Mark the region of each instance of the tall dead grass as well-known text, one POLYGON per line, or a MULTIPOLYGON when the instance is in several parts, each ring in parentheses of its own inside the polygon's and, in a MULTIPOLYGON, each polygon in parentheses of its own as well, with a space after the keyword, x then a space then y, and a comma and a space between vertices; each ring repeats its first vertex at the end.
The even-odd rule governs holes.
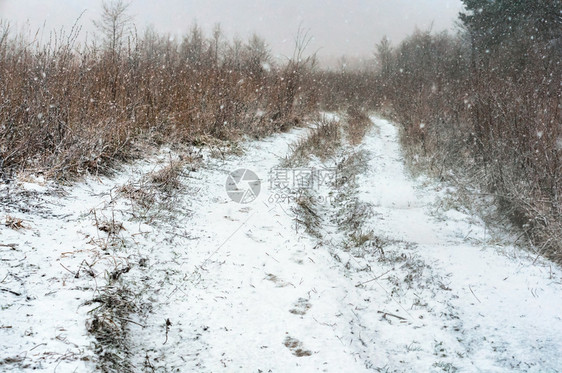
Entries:
POLYGON ((340 121, 323 117, 315 128, 312 129, 308 136, 296 142, 293 146, 289 156, 283 161, 283 166, 288 167, 297 166, 301 166, 305 164, 309 161, 311 156, 317 157, 321 160, 325 160, 334 155, 337 150, 341 145, 342 141, 342 127, 340 121))
POLYGON ((122 160, 135 154, 134 150, 143 142, 191 142, 207 136, 232 140, 244 135, 260 137, 291 127, 316 108, 315 89, 309 75, 313 64, 290 61, 283 65, 272 62, 266 43, 256 37, 245 43, 237 40, 230 42, 219 33, 207 39, 196 25, 182 40, 176 41, 168 36, 149 31, 142 36, 131 34, 118 51, 98 47, 95 43, 80 45, 76 42, 80 28, 74 27, 69 34, 53 34, 48 42, 41 43, 11 32, 8 23, 0 23, 0 176, 8 179, 12 173, 22 170, 41 172, 56 178, 65 178, 78 173, 105 170, 112 162, 122 160))

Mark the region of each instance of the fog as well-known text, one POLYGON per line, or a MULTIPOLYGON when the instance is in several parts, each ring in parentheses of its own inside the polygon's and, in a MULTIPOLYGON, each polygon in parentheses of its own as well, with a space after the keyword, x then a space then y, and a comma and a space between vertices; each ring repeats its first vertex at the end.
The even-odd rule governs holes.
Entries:
MULTIPOLYGON (((161 1, 133 0, 130 4, 130 13, 134 18, 137 29, 142 30, 151 24, 160 32, 181 35, 196 21, 208 33, 216 23, 220 23, 226 35, 230 37, 237 36, 245 38, 255 32, 266 39, 276 56, 290 55, 293 51, 295 35, 300 24, 313 38, 308 51, 315 52, 325 61, 334 60, 340 56, 369 56, 377 42, 386 34, 395 44, 417 28, 426 29, 430 27, 435 31, 454 28, 456 18, 462 7, 460 0, 344 0, 200 0, 165 0, 161 1)), ((41 28, 44 39, 51 29, 70 28, 77 18, 84 12, 80 22, 83 37, 91 38, 94 31, 92 20, 99 16, 102 2, 98 0, 0 0, 0 16, 19 29, 36 30, 41 28)))

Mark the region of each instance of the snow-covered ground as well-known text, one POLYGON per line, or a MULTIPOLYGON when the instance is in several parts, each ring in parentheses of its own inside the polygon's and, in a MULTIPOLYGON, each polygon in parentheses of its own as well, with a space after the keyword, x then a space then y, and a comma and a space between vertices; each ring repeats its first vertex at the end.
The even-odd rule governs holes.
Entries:
MULTIPOLYGON (((319 201, 313 206, 319 226, 315 235, 307 233, 295 214, 295 200, 284 200, 282 191, 272 189, 268 177, 290 151, 289 145, 309 132, 301 128, 263 140, 244 142, 244 155, 204 156, 200 166, 180 175, 181 188, 158 197, 153 205, 142 207, 122 190, 137 191, 147 187, 146 176, 179 157, 174 151, 131 164, 113 178, 90 179, 72 187, 58 188, 34 178, 1 191, 2 214, 22 220, 23 228, 0 226, 0 370, 94 371, 105 345, 89 333, 101 295, 119 285, 128 290, 123 296, 131 305, 130 313, 119 320, 127 329, 119 356, 130 371, 254 371, 270 372, 313 371, 557 371, 562 369, 562 272, 557 266, 506 243, 510 236, 492 235, 481 220, 469 213, 440 203, 447 189, 440 185, 413 179, 405 172, 395 127, 388 121, 373 117, 374 126, 356 149, 346 146, 325 166, 332 167, 352 157, 359 159, 353 181, 340 188, 324 185, 309 192, 319 201), (252 170, 263 180, 257 200, 246 204, 235 203, 224 191, 228 173, 241 168, 252 170), (357 224, 341 223, 350 205, 358 208, 357 224)), ((314 158, 309 166, 319 168, 320 162, 314 158)))

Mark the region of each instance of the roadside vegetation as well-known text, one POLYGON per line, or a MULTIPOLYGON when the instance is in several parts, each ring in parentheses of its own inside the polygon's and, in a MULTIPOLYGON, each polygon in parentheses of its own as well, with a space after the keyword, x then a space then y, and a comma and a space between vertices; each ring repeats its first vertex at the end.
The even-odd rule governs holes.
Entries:
POLYGON ((5 179, 22 170, 45 174, 51 178, 62 179, 86 172, 94 173, 105 170, 112 164, 144 152, 143 145, 169 143, 203 143, 210 138, 232 141, 244 135, 260 137, 290 128, 316 109, 316 94, 308 73, 314 64, 314 58, 302 56, 310 37, 300 30, 296 38, 294 56, 281 64, 274 62, 266 42, 255 34, 245 42, 238 39, 228 40, 217 25, 209 37, 197 25, 193 25, 188 33, 178 40, 150 29, 139 34, 127 12, 127 5, 120 1, 105 4, 103 14, 96 24, 99 34, 94 42, 83 44, 76 42, 80 33, 79 19, 70 32, 52 33, 47 43, 40 42, 36 35, 30 38, 12 31, 9 22, 0 22, 0 124, 0 178, 5 179))
POLYGON ((465 0, 465 11, 459 16, 463 28, 455 35, 419 30, 395 46, 385 37, 376 47, 374 68, 370 70, 348 70, 321 73, 324 87, 321 99, 329 109, 344 109, 351 104, 377 111, 401 125, 401 138, 408 162, 416 172, 428 172, 457 186, 467 201, 485 198, 496 206, 495 220, 506 218, 523 231, 537 255, 545 255, 558 262, 562 261, 562 125, 561 107, 562 45, 560 23, 561 1, 505 1, 465 0))
POLYGON ((562 206, 560 198, 562 191, 562 124, 561 110, 562 40, 559 36, 561 1, 532 1, 510 2, 465 1, 468 10, 460 16, 465 29, 457 36, 417 32, 394 49, 379 44, 379 58, 383 63, 381 72, 384 84, 383 96, 403 129, 402 140, 411 160, 416 160, 436 175, 452 182, 478 186, 482 192, 493 197, 500 213, 524 230, 531 243, 536 246, 537 254, 544 254, 558 261, 562 261, 562 206))

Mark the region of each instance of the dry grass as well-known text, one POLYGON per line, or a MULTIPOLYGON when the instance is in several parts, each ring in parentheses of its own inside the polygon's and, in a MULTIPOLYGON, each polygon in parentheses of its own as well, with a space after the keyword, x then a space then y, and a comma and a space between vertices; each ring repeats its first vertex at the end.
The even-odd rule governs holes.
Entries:
POLYGON ((9 228, 14 230, 18 230, 26 228, 22 219, 7 215, 5 219, 4 225, 9 228))
POLYGON ((220 35, 220 48, 214 48, 215 39, 193 36, 202 31, 196 27, 179 41, 148 31, 142 36, 131 35, 119 50, 110 50, 93 45, 78 45, 76 28, 68 34, 54 34, 48 43, 31 42, 21 35, 13 35, 5 24, 0 24, 0 71, 9 71, 0 81, 0 178, 10 178, 17 171, 26 170, 42 172, 50 178, 63 179, 87 172, 104 172, 115 163, 141 154, 143 143, 200 143, 206 139, 236 140, 242 135, 260 137, 289 128, 316 109, 315 91, 310 74, 312 63, 297 63, 290 61, 284 65, 274 65, 265 45, 251 39, 246 43, 230 42, 220 35))
POLYGON ((152 173, 148 176, 149 181, 157 188, 169 193, 174 191, 178 189, 181 185, 180 177, 184 171, 185 163, 181 161, 175 162, 171 160, 168 165, 164 167, 159 170, 152 173))
POLYGON ((144 210, 148 210, 155 204, 157 199, 155 194, 151 189, 141 185, 125 184, 119 188, 117 192, 121 195, 127 198, 133 202, 139 207, 144 210))
MULTIPOLYGON (((134 368, 130 362, 129 331, 128 323, 129 325, 131 315, 138 311, 136 303, 135 295, 128 290, 122 284, 113 284, 100 289, 100 294, 90 302, 99 305, 89 312, 93 315, 87 324, 87 329, 96 339, 96 352, 99 358, 98 367, 102 372, 134 372, 134 368)), ((111 278, 118 278, 118 276, 114 276, 111 278)))
MULTIPOLYGON (((107 252, 105 258, 110 264, 104 275, 105 285, 96 289, 94 299, 84 302, 85 306, 96 305, 88 312, 90 316, 86 323, 86 330, 95 337, 94 350, 97 356, 97 369, 103 372, 132 372, 137 371, 131 362, 131 338, 130 332, 131 324, 142 327, 135 319, 139 317, 148 306, 142 303, 140 294, 133 292, 133 287, 124 279, 124 275, 130 272, 133 268, 128 259, 120 257, 115 254, 117 250, 126 244, 122 234, 125 230, 123 223, 116 221, 114 210, 111 211, 111 218, 106 219, 94 210, 93 215, 95 225, 101 231, 105 232, 108 236, 90 242, 99 250, 107 252)), ((86 263, 91 276, 96 277, 91 265, 86 263)))
POLYGON ((305 228, 305 232, 315 237, 319 238, 323 235, 321 233, 322 219, 318 212, 314 197, 307 189, 296 199, 294 207, 291 209, 295 216, 296 222, 305 228))
POLYGON ((291 152, 287 159, 284 160, 283 165, 287 167, 303 165, 307 163, 311 156, 316 156, 321 160, 325 160, 334 155, 337 149, 341 146, 342 136, 342 128, 339 121, 322 118, 319 124, 311 132, 307 137, 294 144, 291 152))
POLYGON ((346 120, 346 125, 345 127, 349 143, 353 145, 357 145, 361 143, 367 131, 372 124, 372 123, 367 114, 361 109, 355 106, 350 106, 347 111, 346 120))

